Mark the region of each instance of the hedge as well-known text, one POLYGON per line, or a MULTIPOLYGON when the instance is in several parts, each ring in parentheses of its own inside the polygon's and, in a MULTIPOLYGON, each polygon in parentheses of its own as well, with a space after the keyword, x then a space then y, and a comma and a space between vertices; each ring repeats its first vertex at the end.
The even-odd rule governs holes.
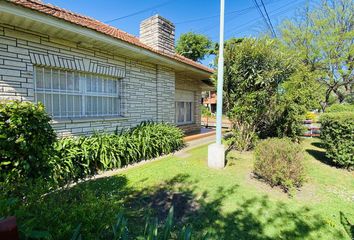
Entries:
POLYGON ((45 178, 50 176, 50 163, 48 159, 53 152, 53 144, 56 140, 56 136, 49 122, 51 119, 46 112, 42 104, 34 104, 29 102, 13 101, 0 101, 0 172, 1 170, 0 180, 4 180, 11 176, 16 179, 19 178, 32 178, 43 177, 45 178))
POLYGON ((333 112, 323 114, 320 119, 321 125, 321 139, 326 149, 326 155, 336 165, 350 169, 353 169, 354 165, 354 112, 333 112))
POLYGON ((354 104, 335 104, 331 106, 326 109, 326 113, 341 112, 354 112, 354 104))
POLYGON ((6 182, 10 183, 41 179, 48 180, 57 184, 62 184, 78 180, 105 170, 120 168, 129 164, 154 158, 178 150, 184 146, 183 138, 184 132, 172 124, 164 123, 144 122, 133 128, 113 133, 96 133, 90 136, 73 137, 58 139, 50 124, 50 118, 42 104, 36 104, 28 102, 12 101, 2 101, 0 107, 0 183, 6 182))

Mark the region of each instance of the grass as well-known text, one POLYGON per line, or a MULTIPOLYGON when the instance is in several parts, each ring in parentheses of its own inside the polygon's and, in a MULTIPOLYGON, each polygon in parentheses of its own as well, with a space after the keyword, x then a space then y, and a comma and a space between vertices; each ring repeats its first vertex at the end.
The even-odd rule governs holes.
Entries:
POLYGON ((16 214, 20 225, 26 223, 26 227, 50 232, 53 239, 69 239, 78 224, 82 223, 82 234, 85 239, 95 239, 110 228, 118 212, 122 211, 128 219, 131 238, 137 237, 137 232, 144 228, 144 214, 149 213, 161 219, 165 218, 170 207, 174 204, 176 223, 181 224, 191 224, 194 234, 200 236, 209 231, 214 239, 258 239, 262 240, 275 239, 351 239, 353 230, 354 214, 354 188, 353 173, 328 165, 317 139, 306 139, 303 144, 306 154, 305 164, 308 178, 306 184, 291 199, 279 189, 270 187, 264 183, 252 178, 253 156, 251 152, 243 153, 231 152, 228 156, 227 168, 220 170, 212 170, 207 167, 207 146, 203 146, 182 154, 181 153, 137 167, 126 170, 115 176, 94 180, 79 184, 74 187, 50 194, 26 206, 19 208, 16 214))

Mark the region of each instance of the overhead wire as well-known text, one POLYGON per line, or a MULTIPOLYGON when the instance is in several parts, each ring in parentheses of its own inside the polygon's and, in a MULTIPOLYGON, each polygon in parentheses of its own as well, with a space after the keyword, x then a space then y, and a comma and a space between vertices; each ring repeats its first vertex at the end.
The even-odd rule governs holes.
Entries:
POLYGON ((266 24, 269 30, 272 31, 271 27, 267 19, 263 13, 263 12, 260 7, 257 1, 258 0, 253 0, 255 6, 257 10, 260 14, 263 20, 266 24))
POLYGON ((155 9, 169 4, 175 0, 170 0, 165 2, 164 2, 160 4, 158 4, 148 8, 140 10, 136 12, 131 13, 124 16, 123 16, 109 20, 105 21, 105 23, 109 23, 123 19, 138 15, 142 13, 150 11, 155 9))
MULTIPOLYGON (((225 14, 225 16, 230 17, 230 15, 232 15, 236 13, 238 13, 238 15, 231 19, 226 18, 225 21, 225 23, 229 23, 228 24, 240 16, 247 14, 256 8, 255 6, 251 6, 249 7, 248 7, 238 11, 232 11, 227 14, 225 14)), ((219 26, 218 22, 214 22, 213 24, 200 28, 194 29, 195 32, 204 33, 204 34, 212 30, 217 27, 219 26)), ((278 2, 282 2, 284 0, 277 0, 273 1, 269 1, 264 4, 268 5, 272 5, 278 2)))
POLYGON ((274 27, 270 18, 267 10, 263 1, 264 0, 260 0, 262 5, 267 18, 270 26, 273 33, 273 37, 277 37, 277 35, 275 31, 274 27))
MULTIPOLYGON (((296 0, 294 1, 290 1, 293 3, 289 5, 289 4, 284 5, 276 9, 273 12, 272 11, 270 16, 275 17, 287 12, 291 9, 292 9, 296 6, 301 4, 307 1, 308 0, 303 0, 299 2, 298 1, 300 0, 296 0), (284 11, 276 12, 277 11, 284 8, 284 7, 288 7, 283 10, 284 11)), ((251 26, 260 21, 261 20, 260 16, 259 18, 254 19, 244 23, 242 26, 237 26, 227 30, 228 34, 226 37, 231 37, 229 36, 235 34, 235 30, 240 33, 241 32, 245 30, 249 30, 250 26, 251 24, 251 26)))

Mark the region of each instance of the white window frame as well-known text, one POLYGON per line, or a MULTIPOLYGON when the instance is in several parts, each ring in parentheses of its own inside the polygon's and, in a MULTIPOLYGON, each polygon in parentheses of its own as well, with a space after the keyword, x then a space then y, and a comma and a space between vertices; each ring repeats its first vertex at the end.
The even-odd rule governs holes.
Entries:
POLYGON ((175 121, 177 125, 183 125, 190 124, 194 123, 194 102, 190 101, 175 101, 175 121), (179 110, 178 107, 178 103, 183 103, 184 105, 184 118, 183 122, 179 122, 178 119, 179 115, 178 117, 179 110), (191 105, 191 120, 188 121, 187 118, 187 104, 190 103, 191 105))
MULTIPOLYGON (((74 70, 59 69, 48 67, 35 66, 34 73, 34 90, 35 102, 38 102, 38 94, 45 94, 45 99, 48 94, 51 98, 51 111, 49 112, 53 117, 55 119, 82 118, 107 117, 122 117, 121 84, 121 79, 104 75, 76 71, 74 70), (98 79, 102 81, 97 81, 96 89, 98 88, 98 84, 101 84, 101 89, 105 88, 104 80, 113 80, 117 81, 116 85, 116 90, 111 92, 93 92, 87 91, 87 87, 86 85, 89 78, 92 79, 92 77, 100 78, 98 79), (54 89, 53 84, 53 71, 57 71, 59 77, 62 72, 65 72, 66 78, 65 90, 58 89, 54 89), (59 95, 59 109, 60 107, 60 101, 61 97, 65 97, 66 108, 66 115, 62 115, 61 108, 59 111, 59 115, 54 115, 53 102, 54 95, 59 95), (50 88, 37 88, 37 74, 42 69, 42 73, 43 85, 49 79, 45 79, 44 70, 50 70, 50 88), (74 113, 75 104, 74 97, 72 103, 73 115, 69 115, 68 106, 68 96, 81 97, 80 111, 79 115, 74 113), (101 104, 101 111, 105 111, 102 109, 107 109, 107 106, 102 107, 108 99, 112 99, 112 101, 116 101, 116 109, 113 108, 109 109, 116 113, 99 113, 98 109, 98 97, 102 97, 101 104), (97 110, 96 114, 86 114, 86 105, 89 97, 97 97, 97 110), (79 89, 77 90, 68 90, 68 72, 75 75, 78 75, 79 83, 78 82, 79 89)), ((43 103, 46 107, 46 98, 43 103)), ((73 81, 75 81, 75 76, 73 76, 73 81)), ((74 88, 75 89, 75 82, 73 82, 74 88)), ((111 101, 112 106, 115 105, 111 101)))

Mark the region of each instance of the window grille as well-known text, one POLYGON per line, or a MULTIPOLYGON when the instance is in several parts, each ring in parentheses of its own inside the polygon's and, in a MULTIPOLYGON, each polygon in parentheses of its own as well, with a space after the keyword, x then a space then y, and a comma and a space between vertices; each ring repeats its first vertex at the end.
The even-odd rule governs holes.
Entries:
POLYGON ((35 102, 42 102, 46 108, 47 112, 55 118, 90 117, 113 116, 121 116, 121 98, 120 100, 121 81, 117 78, 89 73, 83 73, 74 71, 54 69, 42 67, 35 67, 35 102))

